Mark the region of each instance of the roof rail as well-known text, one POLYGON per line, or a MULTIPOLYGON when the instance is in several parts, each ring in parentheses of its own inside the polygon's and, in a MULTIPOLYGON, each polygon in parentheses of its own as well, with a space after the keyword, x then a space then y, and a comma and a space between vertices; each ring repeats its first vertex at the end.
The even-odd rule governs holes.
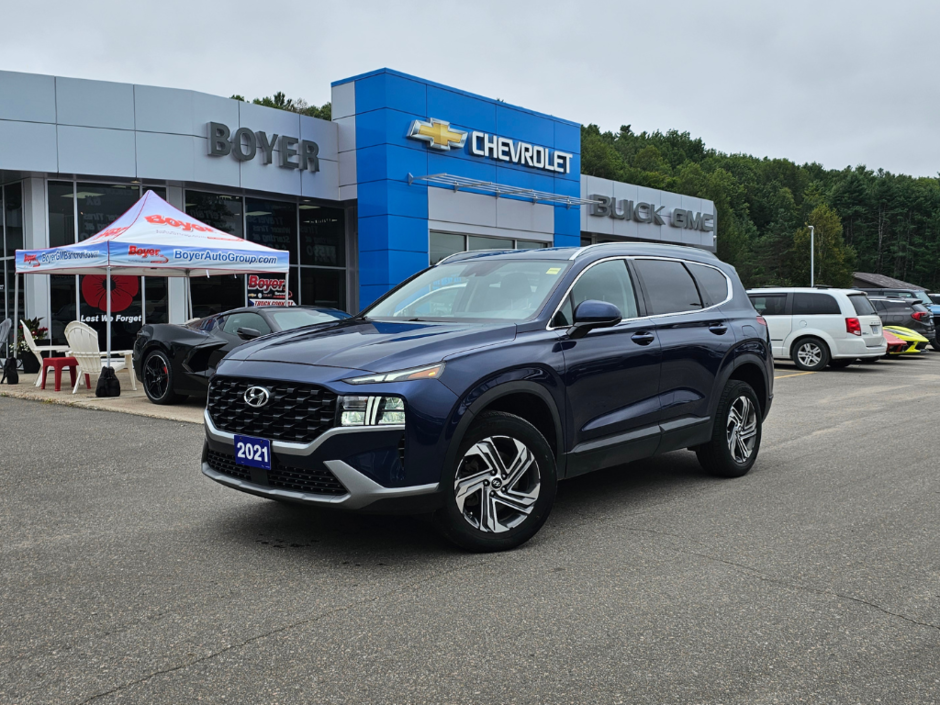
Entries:
POLYGON ((575 250, 575 251, 568 260, 575 260, 587 251, 597 248, 612 246, 629 246, 644 245, 686 249, 692 251, 702 254, 709 254, 716 258, 718 257, 714 253, 704 249, 686 245, 658 242, 642 242, 631 240, 625 241, 611 241, 583 246, 575 250))
POLYGON ((479 256, 483 256, 495 254, 501 254, 515 252, 521 252, 525 250, 504 249, 484 249, 458 252, 451 255, 447 256, 436 263, 434 267, 447 262, 455 262, 467 259, 471 259, 479 256))

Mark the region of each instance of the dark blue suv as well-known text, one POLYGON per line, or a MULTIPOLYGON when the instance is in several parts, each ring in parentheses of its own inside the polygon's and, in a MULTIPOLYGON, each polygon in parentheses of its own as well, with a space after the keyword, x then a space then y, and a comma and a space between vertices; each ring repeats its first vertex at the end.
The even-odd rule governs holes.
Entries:
POLYGON ((380 512, 432 513, 443 534, 468 550, 487 551, 513 548, 533 536, 549 516, 559 480, 678 449, 694 449, 706 470, 732 478, 749 472, 759 452, 762 425, 772 401, 772 362, 767 325, 753 308, 733 268, 700 249, 651 244, 613 243, 579 248, 459 253, 412 277, 351 319, 269 335, 235 349, 219 366, 208 395, 203 473, 224 485, 275 500, 380 512))

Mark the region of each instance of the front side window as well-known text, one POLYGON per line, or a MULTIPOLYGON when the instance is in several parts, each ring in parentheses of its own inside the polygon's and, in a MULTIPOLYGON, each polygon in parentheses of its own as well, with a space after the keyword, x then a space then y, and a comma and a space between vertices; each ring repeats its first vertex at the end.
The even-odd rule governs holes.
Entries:
POLYGON ((765 316, 784 315, 786 307, 786 294, 775 294, 771 295, 749 295, 752 304, 759 314, 765 316))
POLYGON ((569 266, 569 262, 534 260, 521 261, 482 259, 439 265, 422 273, 399 287, 363 313, 369 318, 413 320, 441 320, 462 319, 497 320, 519 322, 532 318, 540 311, 549 295, 569 266))
POLYGON ((703 307, 697 288, 689 272, 681 262, 665 260, 647 260, 639 259, 635 261, 635 266, 646 288, 652 315, 658 315, 699 310, 703 307))
POLYGON ((795 293, 793 299, 793 315, 841 315, 841 310, 837 302, 834 297, 828 294, 818 293, 795 293))

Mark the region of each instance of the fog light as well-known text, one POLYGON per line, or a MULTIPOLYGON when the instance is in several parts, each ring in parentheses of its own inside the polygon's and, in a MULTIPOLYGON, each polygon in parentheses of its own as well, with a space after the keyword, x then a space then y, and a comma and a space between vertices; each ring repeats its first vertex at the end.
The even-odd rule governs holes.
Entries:
POLYGON ((339 396, 340 426, 384 426, 403 425, 405 421, 404 401, 400 397, 384 396, 355 396, 339 396))

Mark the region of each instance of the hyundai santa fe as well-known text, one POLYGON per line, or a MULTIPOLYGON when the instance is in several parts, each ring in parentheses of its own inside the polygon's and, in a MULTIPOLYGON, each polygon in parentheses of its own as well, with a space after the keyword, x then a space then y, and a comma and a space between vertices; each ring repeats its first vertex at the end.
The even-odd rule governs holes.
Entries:
POLYGON ((576 248, 458 253, 415 275, 350 319, 268 335, 238 347, 221 362, 211 383, 205 413, 206 438, 201 471, 216 482, 248 493, 282 501, 373 512, 428 514, 448 539, 471 551, 512 549, 532 537, 548 518, 560 480, 678 449, 693 449, 704 468, 721 477, 740 477, 751 469, 759 453, 762 424, 772 403, 773 361, 767 326, 751 304, 733 268, 707 252, 686 247, 636 243, 613 243, 576 248))

